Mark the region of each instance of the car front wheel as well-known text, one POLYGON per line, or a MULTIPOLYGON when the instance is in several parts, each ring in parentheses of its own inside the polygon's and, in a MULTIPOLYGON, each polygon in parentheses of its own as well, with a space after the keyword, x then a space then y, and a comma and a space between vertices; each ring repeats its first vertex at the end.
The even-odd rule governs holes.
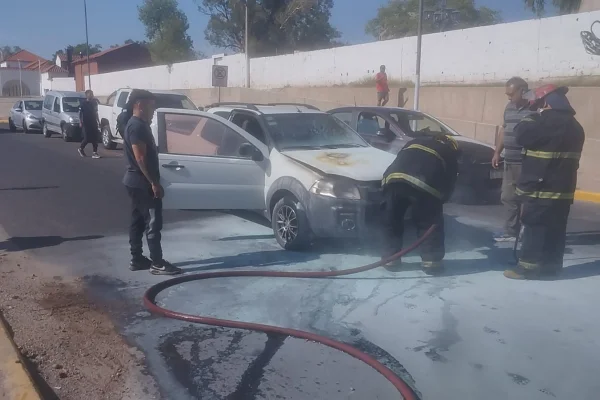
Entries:
POLYGON ((9 123, 9 130, 12 132, 16 132, 17 128, 12 119, 10 117, 8 121, 9 123))
POLYGON ((279 200, 273 209, 271 221, 275 237, 280 246, 286 250, 301 250, 307 248, 310 243, 310 228, 304 207, 301 204, 295 197, 288 195, 279 200))
POLYGON ((69 142, 72 141, 72 138, 68 136, 66 125, 67 124, 62 124, 61 127, 61 133, 62 137, 65 142, 69 142))
POLYGON ((23 120, 23 129, 24 133, 28 134, 29 132, 29 128, 28 130, 27 124, 25 120, 23 120))
POLYGON ((50 138, 52 134, 48 129, 47 123, 45 122, 43 122, 42 129, 43 136, 47 138, 50 138))
POLYGON ((114 150, 116 147, 116 143, 112 141, 112 137, 111 135, 110 128, 106 125, 102 127, 102 141, 104 148, 108 149, 109 150, 114 150))

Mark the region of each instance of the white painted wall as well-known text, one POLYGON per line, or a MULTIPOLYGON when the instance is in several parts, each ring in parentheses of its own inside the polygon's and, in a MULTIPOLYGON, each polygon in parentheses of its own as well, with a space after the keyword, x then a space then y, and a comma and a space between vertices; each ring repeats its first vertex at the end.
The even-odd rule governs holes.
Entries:
POLYGON ((75 79, 67 76, 69 74, 66 72, 56 72, 52 73, 42 73, 42 93, 52 90, 67 91, 76 91, 76 86, 75 79))
POLYGON ((25 70, 13 69, 8 69, 0 68, 0 97, 2 94, 2 90, 6 84, 12 81, 19 82, 20 78, 24 86, 26 86, 29 88, 31 96, 40 96, 40 75, 38 71, 25 70))
MULTIPOLYGON (((563 78, 600 75, 600 56, 588 54, 584 48, 581 36, 581 31, 589 31, 593 22, 600 19, 600 10, 584 13, 427 35, 423 37, 422 81, 427 84, 474 84, 503 82, 515 75, 534 81, 550 78, 563 78)), ((416 53, 416 37, 406 38, 331 49, 255 59, 251 60, 251 84, 253 88, 278 88, 288 86, 325 86, 349 84, 373 76, 381 64, 386 64, 391 80, 413 80, 415 75, 416 53)), ((100 95, 107 95, 119 87, 134 87, 160 89, 187 89, 211 87, 211 66, 214 60, 203 60, 174 64, 170 72, 166 66, 154 67, 92 76, 93 89, 100 95)), ((244 86, 245 66, 243 53, 225 58, 219 63, 229 66, 229 87, 244 86)), ((600 23, 595 31, 600 37, 600 23)))

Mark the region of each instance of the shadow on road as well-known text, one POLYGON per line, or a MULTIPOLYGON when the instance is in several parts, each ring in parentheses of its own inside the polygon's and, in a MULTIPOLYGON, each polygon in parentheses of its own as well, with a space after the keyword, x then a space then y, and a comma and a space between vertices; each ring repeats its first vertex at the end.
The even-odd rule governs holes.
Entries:
POLYGON ((60 187, 58 186, 32 186, 30 187, 18 187, 4 188, 0 188, 0 191, 25 191, 36 190, 53 189, 57 189, 60 187))
POLYGON ((27 237, 13 237, 0 243, 0 251, 22 251, 57 246, 65 242, 93 240, 105 237, 101 235, 90 235, 88 236, 83 236, 68 238, 64 238, 60 236, 49 236, 27 237))

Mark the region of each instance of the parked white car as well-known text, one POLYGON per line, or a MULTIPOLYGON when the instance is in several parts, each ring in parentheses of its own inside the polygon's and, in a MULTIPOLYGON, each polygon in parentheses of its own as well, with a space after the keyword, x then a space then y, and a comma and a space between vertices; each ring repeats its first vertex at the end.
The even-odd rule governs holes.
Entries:
POLYGON ((373 148, 348 126, 329 114, 308 107, 283 105, 263 106, 249 105, 245 108, 229 108, 231 122, 217 114, 223 107, 212 108, 208 112, 176 109, 157 109, 151 129, 158 145, 161 180, 165 190, 164 209, 228 210, 264 210, 271 223, 277 241, 284 249, 295 250, 307 246, 313 237, 360 237, 370 235, 380 207, 381 193, 380 185, 383 173, 395 158, 392 154, 373 148))
POLYGON ((16 103, 15 103, 10 111, 8 120, 9 128, 12 132, 16 132, 17 129, 22 129, 25 133, 29 133, 32 130, 41 131, 42 127, 41 121, 43 100, 27 99, 25 100, 20 100, 16 103))
MULTIPOLYGON (((117 118, 125 108, 132 90, 134 90, 130 88, 118 90, 109 95, 105 103, 98 105, 98 111, 103 146, 107 149, 115 149, 117 144, 122 144, 123 140, 120 132, 117 132, 117 118)), ((148 90, 156 96, 157 102, 157 107, 197 110, 197 108, 191 100, 186 96, 176 92, 170 91, 148 90)))

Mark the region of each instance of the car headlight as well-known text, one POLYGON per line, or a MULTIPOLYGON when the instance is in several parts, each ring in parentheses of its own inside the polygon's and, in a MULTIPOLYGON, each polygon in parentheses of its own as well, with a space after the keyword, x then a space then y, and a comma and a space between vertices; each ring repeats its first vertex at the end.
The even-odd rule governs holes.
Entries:
POLYGON ((26 114, 26 118, 32 120, 37 120, 39 119, 35 116, 31 114, 26 114))
POLYGON ((345 199, 358 200, 361 198, 358 187, 350 181, 322 179, 314 183, 310 190, 311 193, 328 197, 345 199))
POLYGON ((69 120, 70 123, 73 124, 77 124, 79 123, 79 119, 78 118, 70 117, 69 120))

